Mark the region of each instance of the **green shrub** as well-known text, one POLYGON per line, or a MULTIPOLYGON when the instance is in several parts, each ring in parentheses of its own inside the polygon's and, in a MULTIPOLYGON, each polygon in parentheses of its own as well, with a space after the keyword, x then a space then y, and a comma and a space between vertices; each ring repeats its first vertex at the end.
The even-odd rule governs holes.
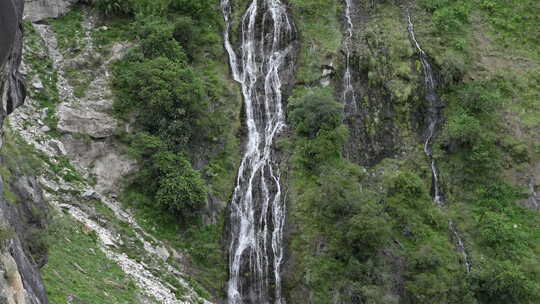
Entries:
POLYGON ((121 0, 96 0, 94 3, 95 8, 101 13, 107 16, 112 16, 125 15, 132 14, 133 12, 131 1, 121 0))
POLYGON ((179 42, 175 39, 174 35, 176 28, 175 24, 161 17, 150 16, 141 18, 134 24, 136 34, 140 41, 141 50, 144 56, 149 59, 164 57, 176 62, 184 62, 187 60, 183 49, 179 42))
POLYGON ((217 22, 221 17, 220 11, 215 9, 215 0, 199 0, 195 1, 191 0, 171 0, 169 6, 170 10, 184 15, 189 16, 198 22, 207 23, 217 22))
POLYGON ((164 57, 159 57, 149 60, 130 62, 125 65, 119 65, 115 71, 116 76, 114 81, 114 85, 121 96, 115 106, 118 111, 125 112, 136 111, 138 124, 144 130, 153 134, 158 135, 173 147, 180 148, 196 140, 206 139, 205 126, 207 103, 203 82, 190 67, 182 63, 170 60, 164 57))
POLYGON ((463 25, 468 22, 468 18, 471 8, 471 1, 465 0, 460 0, 456 1, 452 0, 421 0, 420 5, 433 13, 433 21, 437 27, 438 30, 442 32, 456 32, 460 31, 463 25))
POLYGON ((180 156, 165 152, 156 154, 153 158, 158 171, 158 189, 156 193, 156 197, 158 206, 179 215, 183 220, 193 219, 205 204, 207 195, 205 184, 198 171, 194 170, 188 160, 180 156))
POLYGON ((479 300, 483 303, 503 304, 510 303, 538 303, 540 300, 540 289, 538 273, 536 273, 536 277, 531 277, 518 265, 507 260, 505 261, 492 261, 483 267, 482 271, 475 274, 475 279, 478 285, 477 293, 479 300))
POLYGON ((318 90, 310 92, 301 98, 293 101, 289 106, 289 118, 294 128, 299 135, 311 138, 315 138, 321 132, 333 130, 342 125, 343 115, 343 107, 340 103, 336 102, 334 98, 329 90, 318 90))
POLYGON ((453 115, 449 117, 447 128, 450 137, 453 139, 458 141, 462 144, 472 144, 476 142, 477 137, 481 136, 482 128, 478 119, 471 115, 461 108, 460 107, 453 115))

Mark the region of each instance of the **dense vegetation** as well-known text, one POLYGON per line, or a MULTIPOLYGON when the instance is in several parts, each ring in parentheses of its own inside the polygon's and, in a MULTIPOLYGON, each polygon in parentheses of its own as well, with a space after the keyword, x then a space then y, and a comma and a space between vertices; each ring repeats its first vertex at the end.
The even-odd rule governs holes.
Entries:
POLYGON ((238 119, 238 107, 241 101, 229 86, 221 39, 219 4, 212 1, 102 1, 96 1, 96 9, 112 22, 119 20, 129 24, 121 35, 138 43, 124 58, 115 64, 113 86, 116 97, 114 108, 117 115, 136 127, 134 132, 119 135, 130 148, 130 153, 137 158, 142 166, 123 195, 123 201, 136 208, 146 225, 177 246, 189 250, 196 266, 205 270, 197 279, 216 294, 220 294, 225 281, 225 270, 220 241, 224 215, 222 207, 209 207, 208 200, 226 201, 232 188, 237 156, 235 132, 238 119))
MULTIPOLYGON (((539 30, 540 7, 533 0, 419 0, 407 10, 391 1, 364 1, 358 22, 352 61, 362 112, 363 133, 350 128, 352 118, 344 115, 340 97, 343 65, 341 24, 342 6, 338 1, 288 0, 303 45, 298 52, 296 82, 287 95, 287 116, 290 132, 278 142, 278 148, 286 157, 288 198, 289 258, 284 267, 285 290, 289 303, 355 303, 540 303, 540 220, 538 212, 524 206, 529 194, 522 179, 540 158, 537 130, 540 110, 539 30), (439 167, 446 204, 441 207, 434 204, 431 195, 431 172, 422 147, 426 109, 422 67, 406 32, 406 14, 411 12, 418 38, 427 53, 437 75, 438 91, 445 103, 444 122, 433 144, 434 157, 439 167), (463 255, 457 249, 456 233, 450 230, 450 221, 463 240, 473 271, 467 272, 463 255), (346 148, 351 141, 366 143, 359 158, 345 154, 346 148), (333 68, 333 80, 327 88, 319 84, 322 66, 333 68)), ((222 26, 218 0, 96 0, 94 7, 110 30, 94 32, 94 41, 104 47, 118 40, 132 40, 134 47, 113 67, 114 111, 126 123, 116 135, 140 163, 140 170, 129 181, 121 200, 134 209, 144 228, 186 252, 193 263, 187 271, 216 298, 222 298, 226 279, 226 259, 223 252, 224 203, 229 200, 238 164, 240 133, 240 97, 228 74, 220 33, 222 26), (220 208, 210 203, 221 202, 220 208)), ((52 256, 92 255, 87 264, 77 264, 89 273, 73 271, 72 260, 53 259, 44 271, 45 279, 55 282, 50 288, 52 300, 63 300, 62 283, 77 291, 78 282, 98 277, 100 284, 89 291, 97 303, 106 302, 99 291, 121 283, 124 288, 113 295, 120 304, 135 296, 133 284, 99 252, 93 252, 94 236, 65 221, 51 228, 52 237, 72 233, 70 239, 49 239, 55 250, 64 250, 52 256), (69 269, 70 281, 60 279, 53 269, 69 269)), ((79 50, 82 16, 75 12, 54 23, 61 48, 79 50)), ((58 100, 57 76, 52 73, 37 97, 53 109, 58 100)), ((52 64, 46 61, 30 62, 33 69, 45 74, 52 64)), ((246 1, 236 1, 233 23, 237 23, 246 1)), ((66 159, 51 162, 65 175, 66 159)), ((84 76, 75 94, 85 94, 84 76)), ((46 121, 54 131, 55 119, 47 116, 46 121)), ((7 187, 5 192, 8 199, 17 200, 7 187)), ((1 171, 2 178, 9 178, 10 172, 1 171)), ((80 177, 68 171, 73 181, 80 177)))
MULTIPOLYGON (((504 181, 506 154, 517 162, 530 160, 529 147, 498 137, 494 130, 501 128, 501 116, 510 99, 521 99, 520 93, 511 90, 512 85, 530 86, 526 79, 490 74, 481 80, 470 81, 471 63, 477 60, 476 49, 470 46, 476 18, 484 18, 487 27, 500 32, 495 43, 503 49, 520 37, 522 54, 535 56, 525 45, 538 45, 537 37, 525 28, 535 19, 525 8, 531 1, 516 1, 513 6, 497 1, 464 1, 422 0, 413 12, 418 32, 437 69, 441 83, 440 92, 447 104, 446 123, 434 147, 444 177, 443 188, 448 198, 447 206, 439 209, 430 198, 430 176, 416 133, 422 131, 422 124, 412 122, 425 105, 421 92, 422 71, 401 22, 404 12, 386 3, 366 5, 365 10, 377 17, 358 41, 366 41, 370 49, 358 49, 356 63, 367 75, 365 105, 376 105, 391 99, 398 129, 389 129, 408 149, 388 147, 388 151, 403 151, 403 155, 378 161, 373 167, 364 168, 347 160, 342 153, 344 144, 351 139, 343 122, 343 109, 335 97, 340 95, 337 88, 316 88, 319 70, 328 56, 336 56, 340 47, 339 6, 325 2, 294 1, 290 2, 304 45, 299 57, 298 85, 288 103, 288 118, 295 135, 279 144, 292 155, 290 181, 290 217, 296 228, 291 240, 291 251, 296 258, 292 268, 299 270, 288 277, 288 294, 293 302, 304 296, 300 290, 310 290, 315 303, 328 303, 338 299, 345 302, 386 303, 533 303, 540 298, 538 266, 533 257, 538 254, 538 215, 516 203, 525 198, 522 190, 504 181), (451 220, 462 232, 474 270, 467 274, 463 258, 456 249, 456 239, 448 229, 451 220), (520 18, 508 18, 512 13, 520 18)), ((208 29, 220 27, 214 5, 189 1, 132 1, 120 6, 114 1, 98 1, 98 7, 106 15, 134 19, 132 34, 140 44, 115 68, 116 108, 121 115, 134 118, 140 131, 125 137, 144 165, 132 188, 145 190, 127 193, 128 197, 176 215, 183 227, 196 223, 209 191, 208 176, 193 168, 200 146, 212 147, 227 127, 219 110, 209 111, 225 90, 217 74, 208 72, 208 63, 219 58, 217 33, 208 29)), ((384 126, 375 117, 365 122, 374 139, 384 126)), ((184 236, 205 235, 200 228, 184 236)), ((220 236, 210 237, 216 243, 220 236)))
MULTIPOLYGON (((364 90, 362 99, 391 104, 400 116, 399 129, 392 134, 405 146, 396 148, 400 156, 384 159, 372 167, 363 168, 349 162, 342 154, 342 144, 351 139, 340 122, 341 111, 334 96, 341 96, 338 85, 335 90, 306 88, 303 83, 295 88, 289 107, 289 120, 296 133, 285 145, 294 156, 292 163, 290 219, 294 226, 290 247, 296 259, 288 266, 294 269, 287 278, 289 298, 299 303, 309 294, 314 303, 533 303, 540 301, 538 256, 540 231, 538 213, 521 204, 529 198, 524 185, 509 183, 508 176, 526 167, 539 156, 531 133, 520 139, 512 138, 512 129, 504 120, 510 111, 528 126, 537 126, 537 121, 523 113, 539 108, 530 98, 538 95, 538 86, 531 83, 537 74, 534 64, 524 77, 515 75, 520 63, 515 62, 486 69, 482 65, 496 62, 486 62, 476 43, 485 39, 472 31, 481 31, 489 37, 498 31, 489 48, 497 49, 496 57, 508 52, 530 62, 537 59, 538 36, 526 26, 538 27, 538 19, 531 15, 539 10, 532 1, 464 1, 424 0, 411 10, 419 39, 437 67, 441 95, 447 104, 445 124, 434 146, 436 158, 443 176, 443 188, 448 199, 444 208, 437 207, 430 198, 431 177, 419 143, 421 137, 414 134, 423 128, 415 123, 415 114, 426 106, 421 91, 422 70, 406 35, 403 19, 407 13, 385 3, 363 6, 375 19, 366 23, 367 30, 357 39, 368 44, 368 51, 359 46, 356 54, 362 73, 368 73, 369 85, 358 84, 364 90), (464 238, 467 253, 472 263, 472 271, 467 273, 464 258, 457 250, 455 235, 449 229, 449 221, 454 223, 464 238)), ((300 59, 300 71, 306 71, 319 50, 313 46, 300 59)), ((364 124, 377 123, 378 112, 368 108, 364 124)), ((300 29, 312 26, 309 14, 300 18, 300 29)), ((314 9, 300 1, 294 1, 296 5, 314 9)), ((333 40, 328 38, 317 45, 331 44, 333 40)), ((300 73, 301 79, 310 78, 300 73)))

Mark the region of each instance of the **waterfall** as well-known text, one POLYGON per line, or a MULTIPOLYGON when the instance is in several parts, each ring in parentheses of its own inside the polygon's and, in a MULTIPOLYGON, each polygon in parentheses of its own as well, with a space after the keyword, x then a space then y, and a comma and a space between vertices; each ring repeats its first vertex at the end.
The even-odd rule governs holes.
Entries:
POLYGON ((352 54, 351 49, 353 45, 354 25, 352 19, 352 12, 353 8, 352 0, 345 0, 346 8, 345 6, 346 28, 346 37, 344 42, 345 48, 346 62, 346 66, 344 75, 343 80, 343 99, 345 106, 346 112, 353 112, 357 107, 357 97, 355 89, 352 83, 352 74, 350 64, 352 54))
MULTIPOLYGON (((444 196, 440 188, 439 179, 439 174, 433 154, 432 149, 432 142, 436 134, 437 129, 442 120, 442 112, 441 114, 442 103, 436 91, 436 84, 432 68, 429 62, 427 55, 418 42, 416 38, 410 13, 407 11, 408 26, 408 30, 411 41, 419 56, 424 73, 424 80, 426 99, 429 103, 428 110, 428 123, 427 134, 424 143, 424 152, 429 159, 432 176, 432 196, 435 203, 441 207, 444 203, 444 196)), ((449 229, 455 241, 458 252, 462 255, 464 264, 466 268, 467 273, 470 273, 472 266, 470 259, 464 245, 464 243, 458 231, 451 220, 449 222, 449 229)))
POLYGON ((452 236, 455 240, 458 252, 462 255, 462 260, 465 266, 467 273, 470 273, 472 268, 472 264, 471 263, 463 241, 461 237, 452 220, 450 220, 449 223, 449 229, 452 234, 452 236))
POLYGON ((230 304, 249 303, 284 303, 281 293, 281 266, 283 258, 283 230, 285 222, 285 207, 276 156, 273 150, 274 140, 285 127, 285 117, 282 102, 282 76, 292 74, 292 44, 295 34, 294 26, 287 14, 285 5, 279 0, 253 0, 242 17, 240 24, 240 39, 237 54, 233 45, 230 41, 232 7, 229 0, 222 0, 221 5, 226 24, 224 38, 234 79, 241 85, 244 102, 246 124, 248 133, 245 149, 238 173, 237 182, 230 205, 230 233, 228 300, 230 304))
POLYGON ((426 98, 429 103, 428 118, 428 128, 426 138, 424 144, 424 152, 429 160, 432 173, 432 192, 434 201, 440 206, 445 202, 440 189, 438 170, 432 152, 432 142, 441 119, 440 106, 440 99, 436 92, 436 85, 432 69, 426 54, 416 39, 413 25, 410 14, 408 12, 408 30, 411 39, 420 59, 424 73, 424 79, 426 98))
POLYGON ((527 203, 528 203, 528 206, 532 208, 537 210, 539 209, 539 205, 537 197, 538 197, 538 195, 536 191, 535 192, 534 179, 531 175, 529 183, 529 190, 530 196, 527 203))

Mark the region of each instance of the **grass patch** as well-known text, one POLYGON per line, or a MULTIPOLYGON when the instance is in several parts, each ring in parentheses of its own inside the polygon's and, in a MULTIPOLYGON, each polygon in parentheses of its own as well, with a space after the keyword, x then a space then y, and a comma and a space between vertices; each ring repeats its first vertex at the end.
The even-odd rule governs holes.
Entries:
POLYGON ((116 42, 134 40, 133 30, 132 19, 124 17, 112 17, 107 19, 102 20, 98 25, 92 32, 92 38, 95 44, 100 50, 105 51, 116 42))
POLYGON ((37 101, 37 104, 40 108, 47 109, 47 114, 44 118, 44 122, 51 130, 51 134, 56 134, 58 120, 56 116, 56 107, 60 102, 60 98, 58 88, 58 75, 55 69, 52 61, 48 55, 46 45, 33 26, 30 22, 25 22, 24 26, 25 30, 24 44, 25 46, 25 62, 30 65, 29 73, 27 79, 41 82, 43 88, 38 88, 30 87, 28 93, 31 98, 37 101))
POLYGON ((15 174, 20 173, 27 175, 34 175, 43 169, 44 164, 40 157, 39 153, 34 148, 34 147, 26 143, 19 135, 15 133, 8 127, 6 122, 4 126, 3 143, 0 153, 0 175, 3 181, 3 190, 6 200, 11 203, 17 202, 18 198, 12 191, 9 183, 13 182, 12 176, 15 174))
POLYGON ((50 303, 66 303, 72 299, 78 302, 102 304, 114 303, 125 304, 131 303, 138 298, 137 288, 132 280, 126 276, 119 266, 112 262, 100 251, 95 232, 86 232, 82 226, 67 216, 55 217, 49 229, 49 262, 42 270, 42 274, 50 303))
POLYGON ((301 47, 299 59, 299 69, 296 76, 298 82, 302 82, 309 83, 321 77, 322 70, 321 69, 322 65, 329 64, 328 58, 337 54, 341 46, 342 40, 341 25, 339 21, 342 8, 341 3, 335 1, 317 0, 291 0, 290 2, 292 13, 295 17, 296 25, 303 44, 301 47))
POLYGON ((82 10, 75 8, 65 15, 59 18, 49 20, 54 32, 56 33, 56 37, 58 42, 58 46, 64 55, 68 57, 73 57, 81 53, 87 43, 85 40, 86 32, 83 26, 84 17, 82 10))
POLYGON ((195 267, 189 267, 188 272, 195 280, 200 287, 197 291, 200 296, 210 298, 208 291, 214 296, 224 296, 222 288, 225 284, 227 277, 227 266, 221 248, 221 241, 223 222, 218 223, 214 225, 192 225, 185 230, 179 222, 177 218, 169 214, 164 214, 162 210, 156 208, 151 197, 141 193, 132 187, 128 187, 121 197, 121 201, 133 209, 138 222, 144 230, 151 232, 154 236, 163 241, 167 242, 169 246, 179 249, 188 253, 191 261, 195 267))

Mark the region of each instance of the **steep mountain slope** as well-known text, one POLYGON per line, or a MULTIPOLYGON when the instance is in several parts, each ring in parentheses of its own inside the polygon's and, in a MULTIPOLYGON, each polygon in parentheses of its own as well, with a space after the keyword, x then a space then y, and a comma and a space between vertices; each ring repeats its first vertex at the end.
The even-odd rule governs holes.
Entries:
MULTIPOLYGON (((46 215, 47 209, 40 190, 29 168, 29 156, 17 154, 28 150, 19 151, 14 149, 4 137, 2 141, 1 173, 0 186, 1 191, 0 204, 0 301, 7 303, 48 303, 41 277, 38 269, 46 263, 47 255, 40 241, 41 234, 46 225, 46 215)), ((21 26, 24 1, 4 1, 0 6, 0 27, 2 31, 0 35, 0 97, 2 106, 0 112, 0 119, 1 123, 17 107, 23 103, 25 98, 25 87, 19 71, 22 49, 22 30, 21 26)))
MULTIPOLYGON (((17 108, 4 123, 1 171, 4 199, 0 201, 2 235, 0 295, 12 303, 321 303, 540 303, 540 231, 538 209, 540 180, 539 107, 540 95, 540 4, 531 0, 393 0, 235 0, 157 0, 27 1, 22 69, 29 90, 26 105, 17 108)), ((21 104, 25 96, 18 68, 21 36, 17 17, 1 17, 1 45, 15 44, 14 48, 1 48, 3 118, 21 104)))
POLYGON ((536 199, 538 152, 535 147, 537 122, 524 120, 524 113, 537 113, 538 39, 529 29, 538 27, 538 5, 532 1, 516 1, 512 3, 463 1, 394 1, 344 1, 348 9, 340 10, 329 4, 293 1, 293 8, 305 23, 305 39, 311 52, 302 57, 301 71, 314 63, 312 54, 324 54, 321 71, 331 66, 335 76, 331 91, 315 82, 320 76, 312 73, 311 80, 304 80, 293 95, 291 118, 297 129, 290 208, 292 233, 289 283, 290 297, 296 304, 306 298, 315 303, 533 303, 538 300, 538 274, 533 265, 538 253, 538 219, 536 199), (332 97, 312 108, 305 105, 332 93, 339 102, 350 87, 355 89, 357 107, 345 107, 343 113, 349 136, 345 138, 337 122, 311 118, 318 112, 329 111, 332 97), (316 34, 313 24, 325 14, 328 19, 342 20, 344 32, 353 27, 355 34, 344 36, 344 54, 322 49, 327 45, 335 45, 334 39, 311 40, 316 34), (344 158, 339 156, 344 142, 344 158))

